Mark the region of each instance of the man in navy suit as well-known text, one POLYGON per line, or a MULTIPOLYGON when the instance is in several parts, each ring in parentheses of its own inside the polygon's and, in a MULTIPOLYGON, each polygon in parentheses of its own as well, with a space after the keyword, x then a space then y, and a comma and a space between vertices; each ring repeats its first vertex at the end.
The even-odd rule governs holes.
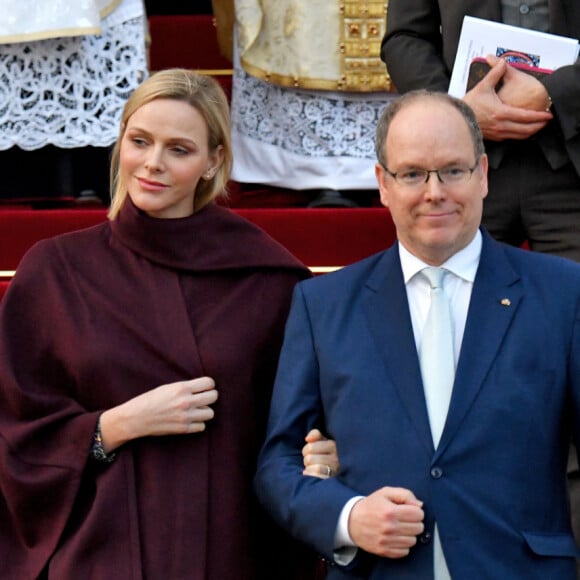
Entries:
MULTIPOLYGON (((273 397, 267 440, 261 453, 255 483, 259 499, 277 521, 299 539, 314 547, 331 564, 328 578, 411 579, 574 579, 578 548, 574 542, 566 493, 566 462, 570 437, 580 442, 580 266, 571 261, 499 244, 480 228, 483 200, 487 194, 487 161, 477 120, 468 105, 443 93, 418 91, 405 94, 385 108, 377 130, 377 177, 382 203, 390 209, 399 240, 392 248, 335 273, 300 283, 295 291, 273 397), (453 329, 451 399, 437 418, 428 403, 419 361, 431 290, 422 270, 432 266, 444 269, 443 292, 449 300, 453 329), (302 476, 303 433, 318 426, 336 440, 341 466, 338 476, 323 480, 302 476), (443 423, 442 433, 435 435, 437 421, 443 423)), ((436 403, 443 399, 443 393, 435 393, 436 403)))
MULTIPOLYGON (((539 80, 499 61, 485 78, 464 97, 476 113, 485 140, 490 169, 488 176, 490 193, 484 204, 482 223, 494 238, 518 246, 525 240, 533 250, 564 256, 580 262, 580 101, 580 58, 573 64, 561 67, 539 80)), ((389 0, 387 32, 383 41, 382 54, 394 84, 400 92, 420 89, 447 91, 456 55, 463 18, 467 15, 529 29, 580 39, 580 2, 575 0, 462 0, 389 0)), ((576 538, 580 543, 580 474, 575 451, 571 449, 568 479, 576 538)), ((576 566, 580 580, 580 559, 576 566)))

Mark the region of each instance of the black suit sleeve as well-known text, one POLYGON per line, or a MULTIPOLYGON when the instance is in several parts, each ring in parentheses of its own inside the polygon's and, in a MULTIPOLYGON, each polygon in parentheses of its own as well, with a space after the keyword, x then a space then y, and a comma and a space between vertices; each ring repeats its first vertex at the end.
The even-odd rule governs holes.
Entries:
POLYGON ((447 91, 451 75, 443 59, 442 50, 441 19, 437 2, 430 0, 391 0, 388 7, 387 18, 387 31, 382 43, 381 56, 397 89, 401 93, 420 88, 447 91))

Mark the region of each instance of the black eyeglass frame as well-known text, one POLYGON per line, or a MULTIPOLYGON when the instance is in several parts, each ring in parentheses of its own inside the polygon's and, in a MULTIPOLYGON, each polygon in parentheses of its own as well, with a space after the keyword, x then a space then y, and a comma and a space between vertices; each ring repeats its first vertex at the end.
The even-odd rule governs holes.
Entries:
POLYGON ((457 182, 448 182, 442 179, 439 172, 447 168, 441 168, 429 170, 425 169, 415 169, 413 170, 419 173, 425 173, 425 181, 419 181, 414 184, 405 183, 399 180, 399 176, 400 172, 391 172, 382 162, 378 162, 384 170, 399 184, 405 186, 411 186, 422 185, 428 182, 432 173, 436 174, 438 181, 445 185, 452 185, 456 183, 460 183, 469 181, 480 163, 481 157, 478 157, 473 166, 466 168, 469 173, 468 177, 465 181, 461 180, 457 182))

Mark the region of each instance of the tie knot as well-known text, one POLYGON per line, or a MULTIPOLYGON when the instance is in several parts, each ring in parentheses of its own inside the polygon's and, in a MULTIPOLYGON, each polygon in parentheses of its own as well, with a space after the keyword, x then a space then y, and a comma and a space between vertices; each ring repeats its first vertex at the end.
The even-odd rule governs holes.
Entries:
POLYGON ((437 267, 428 267, 420 271, 425 277, 428 281, 432 289, 438 288, 442 288, 443 278, 446 272, 443 268, 437 267))

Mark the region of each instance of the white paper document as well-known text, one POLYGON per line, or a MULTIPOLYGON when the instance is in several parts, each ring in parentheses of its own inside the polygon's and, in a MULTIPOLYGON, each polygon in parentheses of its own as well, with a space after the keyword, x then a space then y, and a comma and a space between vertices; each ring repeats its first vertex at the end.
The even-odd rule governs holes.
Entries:
POLYGON ((460 98, 465 94, 471 61, 477 57, 484 57, 490 54, 505 57, 516 53, 530 65, 545 69, 554 70, 562 66, 573 64, 577 60, 579 53, 579 45, 577 39, 560 36, 513 26, 469 16, 465 16, 463 23, 456 57, 448 92, 452 95, 460 98))

